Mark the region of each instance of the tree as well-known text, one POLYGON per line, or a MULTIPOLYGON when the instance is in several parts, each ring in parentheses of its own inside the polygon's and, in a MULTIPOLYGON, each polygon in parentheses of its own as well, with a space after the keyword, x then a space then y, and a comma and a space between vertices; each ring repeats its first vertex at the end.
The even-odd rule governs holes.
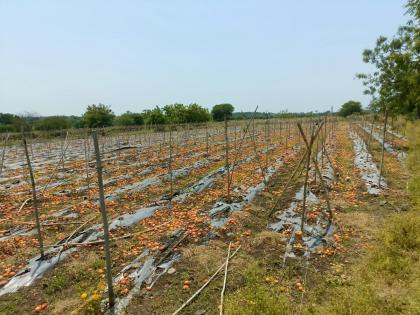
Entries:
POLYGON ((7 132, 18 131, 20 130, 15 130, 15 126, 14 124, 15 122, 19 117, 15 115, 7 113, 0 113, 0 132, 7 132))
POLYGON ((223 121, 226 116, 229 120, 232 116, 234 109, 234 107, 230 104, 226 104, 220 104, 213 106, 211 113, 214 121, 223 121))
POLYGON ((209 121, 211 117, 209 111, 205 108, 195 103, 186 106, 182 104, 176 103, 175 104, 167 105, 163 108, 166 119, 166 122, 171 123, 175 123, 179 124, 184 123, 197 123, 202 122, 209 121))
POLYGON ((373 73, 365 74, 357 74, 357 77, 362 80, 365 89, 364 93, 372 96, 372 101, 371 108, 375 110, 384 110, 386 107, 391 113, 400 114, 409 114, 413 113, 420 119, 420 63, 419 59, 420 49, 420 0, 409 0, 407 4, 407 13, 411 15, 414 19, 407 22, 407 24, 399 28, 397 33, 394 37, 389 39, 380 35, 376 42, 376 46, 372 49, 366 49, 363 53, 363 61, 371 64, 377 69, 373 73))
POLYGON ((361 103, 356 101, 351 100, 343 104, 338 112, 339 115, 343 117, 346 117, 355 113, 360 113, 362 112, 362 108, 361 103))
POLYGON ((114 123, 115 125, 124 126, 128 126, 143 125, 144 123, 144 119, 142 114, 140 113, 133 113, 129 111, 127 111, 127 112, 115 118, 114 123))
POLYGON ((162 110, 157 106, 152 110, 148 110, 144 111, 145 121, 146 124, 151 125, 165 124, 166 120, 166 118, 162 110))
POLYGON ((82 117, 71 115, 73 116, 67 116, 67 118, 69 121, 72 128, 83 128, 83 121, 82 117))
POLYGON ((163 107, 163 111, 167 122, 175 124, 179 124, 186 123, 188 122, 187 113, 187 109, 184 104, 174 103, 176 104, 167 105, 163 107))
POLYGON ((208 109, 205 108, 195 103, 188 105, 187 110, 187 122, 192 123, 197 123, 209 121, 211 118, 211 116, 208 110, 208 109))
POLYGON ((51 117, 46 117, 42 118, 36 122, 35 127, 35 129, 40 130, 52 130, 67 129, 71 127, 71 125, 70 121, 67 117, 63 116, 49 116, 51 117))
POLYGON ((0 124, 10 125, 13 124, 14 119, 18 117, 17 116, 12 114, 6 113, 0 113, 0 124))
POLYGON ((86 111, 83 116, 83 123, 85 127, 94 128, 111 126, 113 122, 115 116, 113 112, 108 105, 100 104, 100 103, 97 105, 93 104, 88 106, 86 111))

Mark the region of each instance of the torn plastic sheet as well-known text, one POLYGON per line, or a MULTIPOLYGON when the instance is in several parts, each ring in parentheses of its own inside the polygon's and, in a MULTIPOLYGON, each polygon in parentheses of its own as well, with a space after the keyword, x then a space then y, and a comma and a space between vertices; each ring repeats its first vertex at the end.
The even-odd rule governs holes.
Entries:
MULTIPOLYGON (((407 155, 406 152, 399 150, 395 149, 392 145, 386 142, 384 144, 384 149, 389 153, 392 155, 394 155, 400 161, 404 160, 405 159, 407 155)), ((378 142, 382 145, 383 139, 381 135, 374 131, 372 131, 372 137, 378 142)), ((361 126, 360 126, 369 136, 371 131, 369 128, 361 126)))
MULTIPOLYGON (((291 236, 286 247, 285 257, 294 257, 296 256, 293 250, 293 245, 295 241, 295 232, 301 229, 302 214, 297 211, 303 202, 304 192, 304 185, 296 193, 288 208, 284 212, 277 211, 276 216, 277 222, 269 224, 269 228, 277 232, 290 228, 291 230, 291 236)), ((308 256, 315 251, 326 242, 326 238, 332 235, 335 229, 328 215, 326 207, 322 207, 314 223, 305 222, 302 240, 303 244, 303 255, 308 256)), ((331 184, 334 179, 334 171, 328 160, 327 160, 320 171, 327 188, 331 184)), ((309 209, 320 204, 321 200, 317 195, 308 189, 306 195, 306 207, 309 209)), ((318 160, 322 159, 322 151, 320 151, 318 155, 318 160)), ((315 172, 311 169, 310 178, 314 177, 315 172)))
POLYGON ((359 168, 361 177, 365 183, 368 193, 374 195, 380 195, 387 186, 387 185, 382 175, 381 180, 381 186, 379 189, 379 171, 376 165, 373 161, 372 155, 368 152, 366 144, 355 132, 351 131, 349 135, 353 142, 353 146, 355 153, 354 164, 359 168))
MULTIPOLYGON (((0 296, 7 293, 14 292, 21 287, 31 285, 35 279, 39 278, 47 271, 54 267, 59 262, 78 249, 77 247, 71 247, 62 251, 60 245, 65 241, 57 242, 57 247, 52 247, 45 252, 45 259, 41 261, 39 255, 29 260, 28 264, 20 271, 6 284, 0 289, 0 296)), ((160 207, 157 206, 152 207, 140 208, 132 214, 125 214, 116 218, 110 222, 109 229, 111 231, 117 228, 131 226, 140 221, 150 216, 160 207)), ((102 224, 97 224, 95 225, 75 234, 72 239, 67 242, 69 246, 76 243, 85 243, 97 240, 103 236, 102 224)))
MULTIPOLYGON (((284 163, 282 158, 280 158, 275 161, 273 166, 268 167, 265 177, 265 182, 262 181, 256 185, 243 190, 239 187, 234 188, 235 191, 241 191, 241 201, 237 202, 228 203, 224 201, 220 200, 215 203, 213 207, 209 210, 209 214, 211 218, 210 225, 215 228, 219 228, 223 226, 227 221, 231 213, 237 211, 241 210, 244 206, 252 201, 258 193, 264 189, 265 185, 270 179, 284 163)), ((295 146, 295 151, 297 148, 295 146)))
MULTIPOLYGON (((176 252, 160 263, 156 267, 157 256, 153 257, 149 256, 149 250, 145 249, 142 253, 123 269, 121 271, 113 280, 114 285, 117 285, 124 278, 124 274, 128 274, 126 277, 133 285, 126 296, 116 298, 114 309, 113 308, 114 314, 124 314, 127 307, 133 298, 140 293, 140 291, 143 285, 150 287, 152 287, 160 277, 166 273, 175 263, 181 259, 182 255, 176 252)), ((104 299, 101 303, 102 310, 106 310, 108 299, 104 299)), ((105 312, 109 315, 109 309, 105 312)))
MULTIPOLYGON (((23 270, 13 277, 10 280, 7 284, 0 289, 0 296, 10 292, 15 292, 18 288, 31 285, 35 279, 41 277, 44 273, 52 268, 71 253, 77 249, 77 247, 72 247, 66 250, 60 251, 60 247, 52 247, 45 254, 48 259, 40 261, 38 256, 29 260, 28 264, 23 270)), ((132 214, 124 214, 116 218, 110 222, 109 227, 110 231, 117 228, 130 226, 152 215, 157 210, 163 206, 161 205, 157 206, 140 208, 132 214)), ((90 242, 98 239, 103 236, 102 228, 102 224, 97 224, 73 235, 73 239, 69 240, 68 244, 71 246, 72 243, 90 242)), ((187 196, 195 191, 192 187, 196 187, 197 182, 190 186, 188 193, 183 194, 183 198, 186 198, 187 196)), ((217 172, 210 175, 214 177, 222 175, 223 173, 217 172)), ((59 242, 55 245, 59 246, 63 242, 59 242)))

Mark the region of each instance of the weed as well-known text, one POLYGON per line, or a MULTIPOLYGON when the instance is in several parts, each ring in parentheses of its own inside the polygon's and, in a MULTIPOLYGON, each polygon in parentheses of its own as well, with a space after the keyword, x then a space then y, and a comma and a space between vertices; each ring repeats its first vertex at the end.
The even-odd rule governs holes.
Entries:
POLYGON ((46 289, 46 293, 50 295, 55 294, 53 293, 59 292, 66 288, 66 287, 70 285, 70 280, 67 274, 63 273, 59 273, 58 275, 55 275, 51 277, 45 281, 44 286, 46 289))
POLYGON ((226 314, 232 314, 251 315, 255 314, 268 315, 290 314, 285 298, 281 296, 282 292, 277 288, 270 288, 265 281, 264 270, 259 267, 257 263, 254 263, 248 267, 244 273, 243 278, 244 283, 242 287, 234 293, 227 296, 226 303, 226 314))

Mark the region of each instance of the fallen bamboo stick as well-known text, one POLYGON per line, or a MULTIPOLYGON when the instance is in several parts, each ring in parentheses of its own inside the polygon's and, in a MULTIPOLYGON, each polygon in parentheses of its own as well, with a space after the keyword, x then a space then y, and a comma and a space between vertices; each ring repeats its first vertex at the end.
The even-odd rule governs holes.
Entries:
MULTIPOLYGON (((51 173, 52 175, 49 176, 48 181, 44 187, 42 189, 40 195, 43 196, 47 189, 47 188, 51 182, 53 177, 55 176, 60 165, 62 160, 63 160, 65 152, 66 152, 69 146, 68 142, 67 144, 67 139, 68 133, 67 131, 66 138, 66 146, 62 152, 62 156, 60 160, 58 162, 54 169, 51 173)), ((27 203, 29 201, 33 199, 33 197, 29 197, 29 198, 25 200, 19 208, 17 212, 18 213, 22 210, 27 203)))
MULTIPOLYGON (((142 234, 153 231, 162 226, 171 222, 172 221, 168 221, 152 228, 147 229, 142 231, 132 233, 123 235, 118 237, 110 238, 110 241, 120 240, 123 239, 130 238, 130 237, 142 234)), ((97 240, 95 241, 88 242, 74 243, 69 243, 66 247, 83 246, 98 245, 104 243, 104 240, 97 240)), ((47 245, 46 247, 60 247, 65 245, 63 244, 55 244, 51 245, 47 245)))
MULTIPOLYGON (((183 310, 195 297, 199 295, 204 288, 210 283, 225 266, 226 264, 226 260, 216 271, 203 285, 203 286, 198 289, 185 303, 174 312, 173 311, 172 315, 180 314, 178 313, 183 310)), ((232 254, 229 258, 233 258, 241 247, 240 245, 232 254)))
POLYGON ((225 268, 223 285, 221 293, 220 311, 220 315, 223 315, 223 310, 224 294, 226 286, 228 269, 229 260, 230 256, 231 246, 232 242, 229 243, 227 258, 226 256, 226 259, 225 268))
POLYGON ((306 150, 297 164, 293 172, 289 178, 281 193, 277 199, 274 205, 270 211, 269 216, 270 217, 272 216, 276 209, 278 205, 288 188, 291 182, 297 173, 304 160, 305 159, 307 154, 307 150, 306 150))
MULTIPOLYGON (((81 224, 85 222, 77 221, 73 221, 71 222, 59 222, 43 223, 39 223, 43 226, 49 226, 66 225, 81 224)), ((23 221, 14 221, 12 222, 24 225, 36 225, 36 223, 23 221)))
POLYGON ((98 215, 94 215, 82 224, 75 229, 70 235, 71 236, 67 237, 65 243, 64 242, 63 247, 65 247, 68 243, 71 238, 79 231, 90 222, 96 218, 97 216, 98 215))

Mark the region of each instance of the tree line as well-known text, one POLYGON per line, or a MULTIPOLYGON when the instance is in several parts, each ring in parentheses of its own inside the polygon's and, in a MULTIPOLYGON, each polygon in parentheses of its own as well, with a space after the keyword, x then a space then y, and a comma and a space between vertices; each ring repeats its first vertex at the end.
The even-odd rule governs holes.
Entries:
POLYGON ((128 111, 120 115, 116 115, 109 105, 99 104, 88 105, 83 116, 57 116, 39 117, 35 114, 16 115, 8 113, 0 113, 0 132, 18 132, 23 129, 26 130, 56 130, 74 128, 92 128, 116 126, 132 126, 151 125, 172 124, 199 123, 211 121, 221 121, 225 119, 232 119, 234 109, 233 105, 225 103, 213 106, 211 111, 195 103, 187 105, 176 103, 162 107, 157 106, 152 109, 148 109, 138 113, 128 111))
POLYGON ((145 110, 140 113, 132 112, 128 111, 120 115, 115 115, 110 106, 99 103, 99 104, 88 105, 83 116, 56 116, 40 117, 35 114, 16 115, 7 113, 0 113, 0 132, 20 132, 22 129, 27 131, 32 130, 48 131, 73 128, 94 128, 116 126, 131 126, 173 124, 200 123, 212 121, 222 121, 226 118, 230 120, 280 118, 291 118, 324 116, 331 113, 329 111, 323 112, 294 112, 282 111, 278 113, 264 112, 234 112, 234 105, 227 103, 214 105, 210 111, 207 109, 195 103, 187 105, 177 103, 145 110))

